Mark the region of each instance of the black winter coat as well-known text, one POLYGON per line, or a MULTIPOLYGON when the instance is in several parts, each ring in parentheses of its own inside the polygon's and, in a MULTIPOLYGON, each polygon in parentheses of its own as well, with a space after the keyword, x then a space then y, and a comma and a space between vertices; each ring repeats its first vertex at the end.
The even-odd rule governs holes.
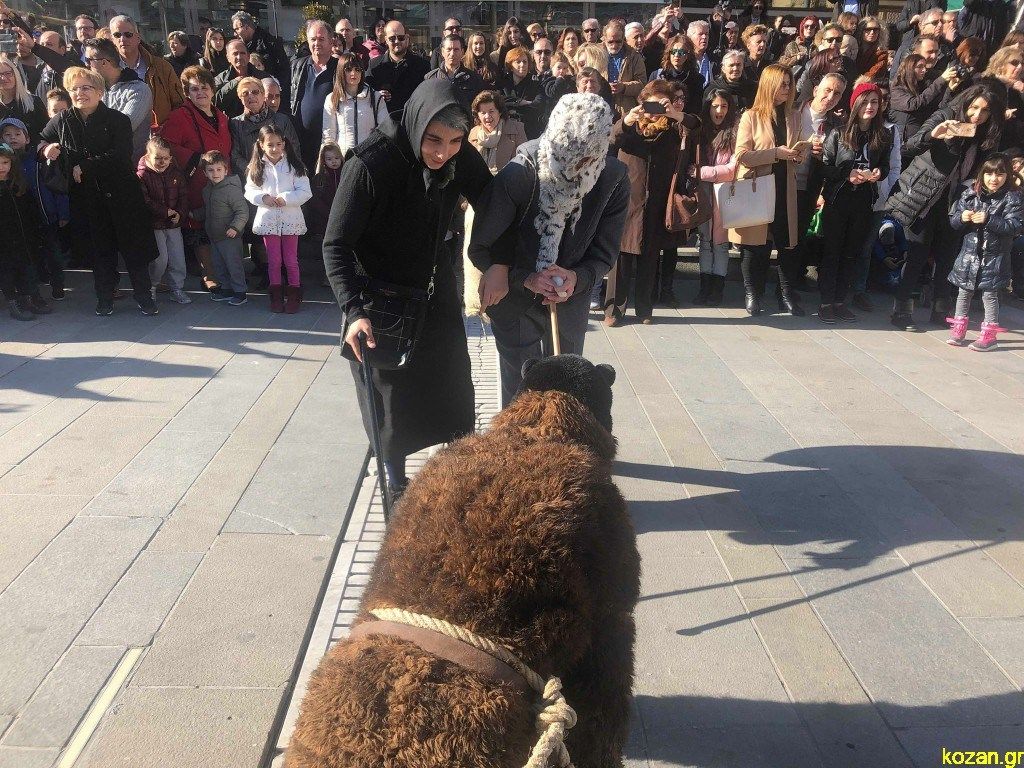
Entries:
MULTIPOLYGON (((927 85, 918 95, 901 85, 893 85, 890 97, 890 112, 892 120, 901 130, 901 138, 905 141, 915 135, 928 117, 940 106, 947 89, 946 81, 938 76, 932 83, 927 85)), ((903 151, 906 151, 904 142, 903 151)))
POLYGON ((392 99, 386 104, 390 114, 400 120, 402 111, 413 92, 423 81, 430 69, 429 60, 409 52, 401 62, 394 62, 389 52, 372 60, 365 78, 366 84, 376 91, 389 91, 392 99))
MULTIPOLYGON (((821 171, 824 177, 824 182, 822 194, 828 204, 835 204, 837 199, 848 193, 857 192, 863 185, 854 185, 849 182, 849 176, 860 152, 847 146, 841 137, 842 129, 836 128, 831 131, 824 142, 821 171)), ((879 149, 868 149, 869 169, 879 169, 881 173, 880 179, 884 179, 888 176, 890 168, 890 155, 892 147, 892 136, 890 131, 883 129, 886 139, 879 149)), ((872 205, 878 196, 877 183, 869 183, 872 205)))
POLYGON ((970 177, 975 165, 982 155, 979 146, 984 140, 984 129, 974 138, 932 139, 931 132, 938 124, 954 117, 954 110, 947 107, 934 113, 914 136, 909 138, 903 151, 904 167, 899 180, 899 188, 890 195, 886 210, 906 228, 918 219, 926 217, 934 205, 940 205, 947 211, 956 201, 960 183, 970 177), (912 157, 908 166, 905 160, 912 157))
POLYGON ((4 222, 4 234, 0 239, 0 269, 7 271, 16 260, 27 264, 38 246, 39 220, 34 198, 30 190, 18 195, 9 181, 0 182, 0 221, 4 222))
POLYGON ((964 0, 963 9, 959 16, 958 31, 963 38, 978 37, 984 41, 989 52, 994 52, 1002 41, 1009 30, 1011 19, 1015 9, 1013 5, 1003 0, 964 0))
POLYGON ((257 28, 246 46, 249 53, 259 55, 264 67, 266 74, 277 78, 282 91, 282 104, 289 104, 290 86, 290 63, 282 39, 262 28, 257 28))
POLYGON ((976 192, 973 183, 964 185, 962 193, 950 214, 950 223, 953 229, 965 233, 960 252, 948 277, 949 283, 967 290, 996 291, 1009 284, 1011 277, 1011 248, 1014 237, 1024 233, 1024 213, 1019 192, 1008 190, 1008 185, 997 195, 976 192), (983 224, 965 223, 961 215, 966 211, 986 211, 988 220, 983 224))
MULTIPOLYGON (((931 8, 938 8, 945 10, 947 6, 947 0, 905 0, 900 15, 895 23, 896 30, 905 38, 908 33, 912 36, 916 34, 917 27, 911 25, 910 20, 915 16, 921 15, 927 10, 931 8)), ((890 41, 890 48, 895 47, 895 41, 890 41)))
MULTIPOLYGON (((420 156, 422 136, 431 119, 446 106, 459 102, 454 89, 445 79, 425 82, 407 102, 402 120, 390 119, 374 130, 344 163, 329 219, 323 248, 326 271, 340 307, 350 321, 365 316, 359 298, 367 277, 405 286, 427 288, 435 260, 437 264, 435 290, 412 361, 402 370, 373 370, 381 421, 382 454, 386 460, 407 455, 428 446, 449 441, 474 430, 474 397, 465 332, 453 266, 446 256, 443 239, 461 194, 474 204, 493 177, 477 150, 467 141, 442 170, 429 174, 434 181, 429 192, 425 185, 425 167, 420 156)), ((368 393, 358 364, 351 364, 365 428, 370 435, 368 393)))
POLYGON ((91 117, 83 118, 79 110, 72 107, 51 119, 42 132, 41 138, 48 143, 59 143, 61 147, 59 161, 69 183, 69 196, 73 214, 88 222, 94 249, 119 251, 127 262, 146 265, 158 255, 149 212, 145 204, 140 184, 131 160, 132 150, 132 129, 129 117, 100 103, 91 117), (82 183, 73 182, 72 171, 77 164, 82 170, 82 183))
POLYGON ((684 87, 685 98, 684 112, 699 116, 702 106, 704 85, 701 76, 695 68, 691 66, 680 72, 669 67, 656 70, 650 75, 649 82, 658 79, 679 83, 684 87))

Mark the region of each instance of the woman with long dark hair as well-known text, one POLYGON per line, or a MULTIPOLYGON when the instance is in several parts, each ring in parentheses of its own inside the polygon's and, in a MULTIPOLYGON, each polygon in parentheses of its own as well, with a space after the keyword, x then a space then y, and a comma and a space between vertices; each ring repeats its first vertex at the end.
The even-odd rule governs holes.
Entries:
POLYGON ((778 252, 779 263, 777 295, 780 311, 799 316, 804 314, 793 285, 797 275, 796 248, 798 243, 797 222, 797 188, 795 170, 802 153, 791 148, 798 140, 801 128, 799 113, 793 110, 794 92, 791 72, 783 66, 776 64, 766 67, 761 77, 753 106, 741 115, 738 132, 736 155, 739 176, 743 178, 775 176, 774 220, 770 223, 729 230, 729 240, 741 246, 746 311, 752 316, 760 315, 773 245, 778 252))
POLYGON ((335 141, 339 146, 343 155, 367 137, 373 129, 385 120, 388 115, 387 103, 380 94, 365 83, 365 74, 360 57, 350 52, 339 55, 332 92, 325 98, 323 109, 323 140, 335 141))
POLYGON ((873 80, 882 75, 888 68, 888 37, 885 25, 876 16, 866 16, 858 22, 856 36, 858 47, 858 54, 856 58, 856 71, 858 76, 873 80))
MULTIPOLYGON (((901 132, 901 138, 905 140, 915 135, 927 118, 936 110, 943 100, 948 89, 948 81, 945 73, 926 86, 922 86, 928 71, 927 61, 919 53, 908 53, 902 61, 891 89, 890 102, 890 114, 901 132)), ((909 157, 903 163, 909 162, 909 157)))
POLYGON ((825 203, 822 213, 825 248, 818 274, 818 285, 821 296, 818 314, 822 322, 853 321, 857 318, 844 304, 865 239, 870 236, 868 225, 871 219, 872 207, 878 195, 876 184, 888 175, 892 134, 885 128, 879 87, 867 82, 854 87, 850 100, 850 115, 844 128, 832 130, 825 140, 822 159, 824 182, 822 194, 825 203))
POLYGON ((486 35, 480 32, 469 34, 466 40, 466 50, 462 62, 464 67, 480 76, 486 85, 490 86, 496 83, 501 75, 501 70, 490 58, 490 45, 486 35))
POLYGON ((700 288, 693 302, 698 305, 717 306, 721 304, 728 267, 729 247, 728 231, 722 226, 721 213, 713 195, 713 184, 734 180, 737 166, 735 155, 739 112, 734 100, 725 90, 713 89, 706 95, 701 112, 700 146, 702 163, 699 172, 704 194, 712 201, 713 218, 698 229, 698 246, 700 277, 700 288))
POLYGON ((948 221, 948 212, 957 199, 960 184, 972 177, 985 154, 999 148, 1005 113, 1005 104, 999 94, 985 83, 969 87, 950 105, 936 111, 908 141, 904 154, 905 166, 900 178, 900 189, 889 198, 887 211, 902 224, 909 244, 908 256, 896 293, 892 324, 902 330, 915 330, 912 295, 917 288, 923 266, 930 256, 934 259, 933 300, 930 323, 945 328, 949 305, 949 285, 945 280, 958 249, 958 239, 948 221))
POLYGON ((211 27, 207 32, 204 47, 204 52, 199 64, 217 75, 229 68, 229 64, 225 50, 226 44, 226 38, 223 29, 211 27))

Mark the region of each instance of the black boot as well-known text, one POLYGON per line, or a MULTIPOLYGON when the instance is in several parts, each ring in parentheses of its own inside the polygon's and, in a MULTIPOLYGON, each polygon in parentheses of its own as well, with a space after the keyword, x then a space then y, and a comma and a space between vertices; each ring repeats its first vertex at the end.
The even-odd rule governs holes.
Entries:
POLYGON ((659 305, 666 308, 675 309, 679 306, 677 297, 671 284, 661 288, 658 298, 657 303, 659 305))
POLYGON ((755 263, 755 255, 751 247, 743 247, 742 252, 741 268, 743 277, 745 296, 745 307, 748 315, 755 316, 761 314, 761 298, 764 288, 764 276, 758 264, 755 263))
POLYGON ((751 286, 745 286, 745 308, 749 316, 755 316, 760 315, 762 310, 760 297, 759 297, 751 286))
POLYGON ((707 305, 710 293, 711 279, 712 276, 704 273, 700 273, 699 278, 699 289, 693 300, 694 305, 704 306, 707 305))
POLYGON ((780 287, 777 292, 778 304, 780 312, 784 312, 794 316, 805 316, 806 312, 800 305, 796 292, 788 288, 780 287))
POLYGON ((918 330, 914 322, 912 313, 914 306, 913 299, 901 300, 897 299, 894 303, 894 310, 891 316, 891 324, 898 329, 906 331, 916 331, 918 330))
POLYGON ((713 274, 709 276, 710 288, 706 306, 713 307, 719 307, 722 303, 726 277, 713 274))

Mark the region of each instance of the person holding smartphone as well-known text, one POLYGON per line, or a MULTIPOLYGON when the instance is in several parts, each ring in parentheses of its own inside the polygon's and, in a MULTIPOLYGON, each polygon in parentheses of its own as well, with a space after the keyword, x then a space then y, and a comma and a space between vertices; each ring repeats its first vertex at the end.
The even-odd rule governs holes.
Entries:
MULTIPOLYGON (((604 324, 609 327, 617 326, 624 317, 635 270, 635 315, 644 325, 653 323, 653 307, 657 292, 659 262, 662 250, 676 247, 675 235, 665 229, 665 212, 673 175, 681 148, 681 136, 700 123, 693 115, 687 115, 672 102, 676 92, 675 83, 660 79, 649 82, 640 92, 637 105, 628 111, 612 130, 611 148, 626 166, 630 183, 630 199, 616 265, 609 275, 604 324)), ((686 142, 688 153, 696 140, 686 142)), ((684 157, 683 169, 690 164, 684 157)))
POLYGON ((1005 117, 1005 102, 988 84, 981 83, 969 88, 950 105, 935 112, 907 142, 899 188, 889 199, 886 209, 904 228, 909 244, 908 258, 896 293, 892 324, 901 330, 917 330, 913 317, 913 293, 917 290, 922 270, 929 257, 934 259, 933 300, 930 324, 944 328, 950 305, 950 287, 944 278, 949 272, 959 246, 958 237, 949 224, 948 211, 957 200, 959 185, 974 175, 975 169, 987 153, 999 148, 1005 117), (964 128, 962 123, 971 123, 975 128, 964 128), (975 135, 965 136, 971 129, 975 135))
POLYGON ((850 114, 845 126, 831 131, 824 142, 822 168, 825 181, 822 193, 825 201, 822 216, 825 250, 818 272, 818 285, 821 297, 818 314, 820 321, 831 324, 837 321, 854 322, 857 316, 845 306, 847 292, 853 279, 857 258, 869 233, 868 227, 874 202, 878 194, 876 183, 888 175, 892 134, 884 125, 884 116, 881 109, 881 92, 876 84, 862 83, 854 88, 850 101, 850 114))

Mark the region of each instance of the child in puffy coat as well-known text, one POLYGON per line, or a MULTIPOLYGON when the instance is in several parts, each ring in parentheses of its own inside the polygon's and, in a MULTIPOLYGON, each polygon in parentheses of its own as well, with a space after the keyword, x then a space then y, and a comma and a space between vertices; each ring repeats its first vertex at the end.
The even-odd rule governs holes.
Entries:
POLYGON ((310 182, 306 170, 296 150, 275 125, 268 124, 260 130, 247 171, 245 198, 257 208, 252 228, 253 234, 263 237, 267 252, 272 312, 297 312, 301 302, 300 274, 298 260, 298 238, 307 231, 301 206, 312 197, 310 182), (282 307, 283 288, 281 282, 282 262, 287 273, 287 303, 282 307))
POLYGON ((185 252, 181 228, 188 212, 188 189, 185 177, 175 164, 170 145, 164 138, 158 136, 149 139, 137 169, 146 205, 150 212, 159 255, 149 265, 149 272, 152 285, 152 295, 155 299, 158 284, 165 279, 174 301, 180 304, 190 304, 192 299, 184 291, 184 280, 186 276, 185 252))
POLYGON ((965 232, 961 250, 948 277, 949 282, 959 288, 954 317, 946 318, 952 330, 948 343, 955 346, 964 346, 971 300, 977 291, 981 291, 984 314, 980 337, 970 345, 973 350, 986 351, 996 348, 998 333, 1006 331, 998 325, 999 290, 1009 283, 1011 275, 1011 248, 1014 237, 1024 231, 1021 196, 1010 182, 1011 172, 1010 164, 1005 155, 995 154, 982 164, 976 180, 966 186, 950 214, 950 224, 956 230, 965 232))

